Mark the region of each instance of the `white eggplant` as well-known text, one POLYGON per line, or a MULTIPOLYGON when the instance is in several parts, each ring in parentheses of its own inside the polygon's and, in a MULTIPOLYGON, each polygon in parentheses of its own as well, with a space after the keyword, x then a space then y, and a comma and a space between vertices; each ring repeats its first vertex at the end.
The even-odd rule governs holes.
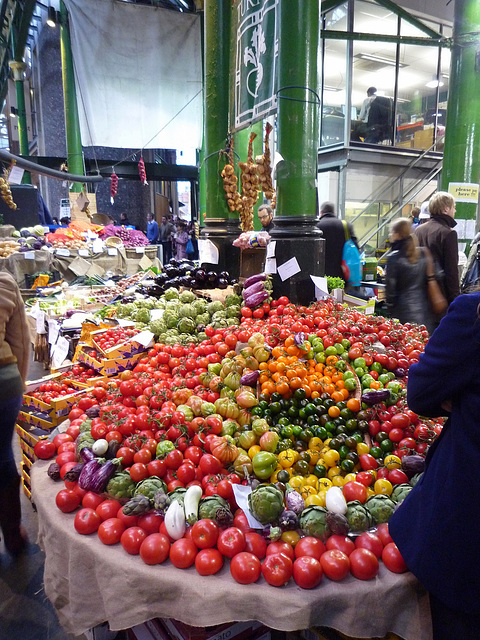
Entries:
POLYGON ((202 496, 202 490, 200 486, 196 485, 191 485, 187 490, 184 497, 184 509, 186 521, 189 525, 193 525, 198 519, 198 512, 199 502, 202 496))
POLYGON ((184 508, 177 500, 174 500, 167 509, 164 521, 166 530, 168 534, 172 539, 177 540, 183 537, 186 529, 186 524, 184 508))

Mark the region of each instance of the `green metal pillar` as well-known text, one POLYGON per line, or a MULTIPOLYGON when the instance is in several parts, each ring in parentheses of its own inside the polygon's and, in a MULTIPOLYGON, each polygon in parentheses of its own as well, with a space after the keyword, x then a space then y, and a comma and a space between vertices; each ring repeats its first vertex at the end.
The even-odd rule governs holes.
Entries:
MULTIPOLYGON (((20 155, 28 157, 29 153, 28 133, 26 113, 26 108, 24 90, 24 76, 26 68, 26 64, 21 60, 16 60, 9 62, 15 84, 17 108, 17 120, 19 140, 19 151, 20 155)), ((27 184, 31 184, 31 177, 29 172, 24 172, 22 183, 27 184)))
MULTIPOLYGON (((480 45, 480 2, 476 0, 456 0, 451 61, 443 167, 441 182, 441 189, 450 192, 457 197, 456 217, 458 221, 474 220, 476 215, 480 177, 480 45), (461 202, 461 192, 470 195, 475 202, 461 202), (455 188, 454 183, 460 183, 455 188)), ((474 225, 464 222, 457 225, 460 245, 468 246, 474 235, 474 225)), ((475 226, 478 228, 478 218, 475 226)))
MULTIPOLYGON (((257 136, 253 142, 253 159, 254 157, 263 153, 263 122, 261 121, 251 126, 236 132, 234 136, 234 149, 236 156, 236 161, 239 160, 243 162, 247 162, 247 154, 250 135, 253 131, 257 136)), ((261 203, 262 205, 262 193, 259 193, 259 197, 253 211, 254 215, 254 230, 261 230, 262 226, 258 219, 258 208, 261 203)), ((240 175, 238 174, 239 179, 238 186, 238 190, 241 191, 240 175)))
POLYGON ((278 152, 283 159, 277 164, 277 209, 275 215, 275 226, 290 235, 292 223, 308 228, 316 217, 317 190, 316 186, 318 158, 319 124, 318 67, 317 63, 319 46, 320 18, 320 3, 301 0, 280 0, 278 17, 279 25, 278 86, 278 152))
MULTIPOLYGON (((69 29, 68 24, 68 14, 63 0, 60 4, 61 24, 60 40, 61 44, 62 77, 63 83, 66 137, 67 153, 67 161, 69 172, 75 174, 80 175, 84 174, 83 156, 76 95, 73 62, 69 29)), ((79 193, 82 189, 81 183, 74 183, 71 191, 79 193)))

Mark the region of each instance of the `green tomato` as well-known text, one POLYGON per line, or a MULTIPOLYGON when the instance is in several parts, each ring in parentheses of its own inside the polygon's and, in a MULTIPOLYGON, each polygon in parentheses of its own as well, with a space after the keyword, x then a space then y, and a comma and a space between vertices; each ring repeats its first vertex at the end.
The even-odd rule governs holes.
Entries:
POLYGON ((353 365, 355 369, 358 367, 362 367, 360 368, 366 369, 366 362, 364 358, 363 357, 359 357, 354 360, 353 365))
POLYGON ((257 477, 263 480, 270 478, 277 466, 277 456, 273 453, 262 451, 256 454, 255 454, 252 460, 253 471, 257 477))
POLYGON ((167 454, 175 449, 175 447, 174 443, 169 440, 165 440, 158 443, 156 449, 156 458, 159 459, 165 458, 167 454))
POLYGON ((370 367, 371 372, 372 371, 375 371, 380 374, 382 374, 383 370, 383 369, 382 365, 378 362, 374 361, 370 367))
POLYGON ((325 353, 323 352, 318 352, 320 353, 315 353, 315 358, 314 358, 317 363, 325 363, 326 359, 325 353))
POLYGON ((345 350, 344 346, 340 343, 336 343, 333 345, 336 351, 336 355, 341 355, 345 350))
POLYGON ((362 378, 366 373, 366 369, 362 367, 355 367, 355 369, 354 370, 356 375, 360 378, 362 378))
POLYGON ((337 352, 335 346, 330 346, 326 348, 325 351, 326 356, 338 355, 337 354, 337 352))
POLYGON ((345 389, 349 390, 347 391, 352 391, 356 389, 357 385, 355 378, 351 377, 353 378, 347 378, 345 381, 345 389))
POLYGON ((384 385, 389 384, 387 383, 391 380, 390 379, 387 373, 383 373, 379 375, 378 380, 380 382, 384 385))

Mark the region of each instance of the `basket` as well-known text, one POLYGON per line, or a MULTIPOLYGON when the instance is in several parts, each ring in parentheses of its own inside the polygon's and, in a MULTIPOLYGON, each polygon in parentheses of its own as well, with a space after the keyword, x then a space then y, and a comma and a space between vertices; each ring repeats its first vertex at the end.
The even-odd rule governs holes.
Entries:
POLYGON ((136 248, 125 248, 127 258, 134 258, 141 259, 142 256, 145 255, 152 260, 156 258, 158 250, 156 246, 144 246, 144 252, 137 253, 136 248))
POLYGON ((121 238, 114 236, 110 236, 112 237, 107 237, 104 241, 105 246, 112 248, 117 248, 121 246, 123 246, 123 242, 121 238))

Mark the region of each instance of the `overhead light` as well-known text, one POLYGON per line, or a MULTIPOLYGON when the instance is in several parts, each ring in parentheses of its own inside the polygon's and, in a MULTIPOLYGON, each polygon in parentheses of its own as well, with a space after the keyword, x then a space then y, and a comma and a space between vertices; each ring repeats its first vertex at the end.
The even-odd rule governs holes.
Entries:
POLYGON ((12 118, 16 118, 18 115, 18 109, 15 107, 11 106, 10 109, 10 117, 12 118))
MULTIPOLYGON (((362 59, 381 64, 395 67, 396 63, 395 59, 387 58, 380 56, 373 55, 373 54, 360 53, 355 55, 356 58, 362 59)), ((399 67, 409 66, 399 61, 399 67)))
POLYGON ((440 80, 435 74, 430 81, 425 84, 426 87, 431 88, 435 88, 444 86, 444 83, 442 79, 442 76, 440 76, 440 80))
POLYGON ((48 26, 53 28, 56 27, 57 21, 56 11, 54 7, 53 6, 49 6, 48 10, 48 14, 47 18, 46 23, 48 26))

